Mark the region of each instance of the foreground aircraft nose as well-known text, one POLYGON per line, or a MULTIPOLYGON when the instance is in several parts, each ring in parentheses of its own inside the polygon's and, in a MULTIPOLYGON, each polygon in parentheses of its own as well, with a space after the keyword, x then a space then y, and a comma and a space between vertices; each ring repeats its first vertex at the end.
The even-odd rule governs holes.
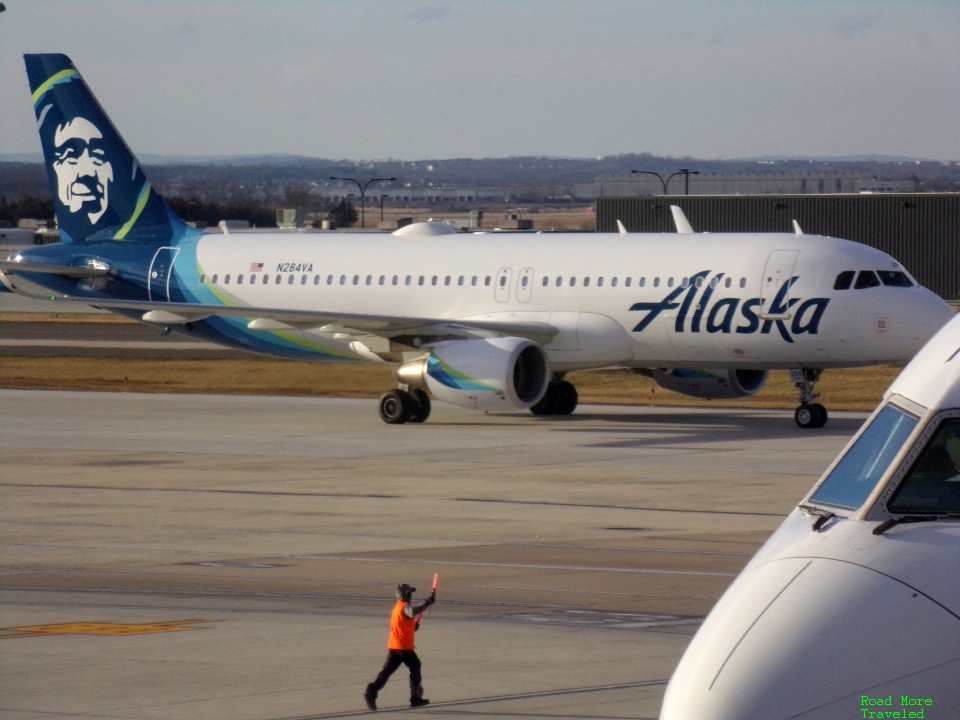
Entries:
POLYGON ((926 717, 952 717, 959 699, 942 697, 942 688, 955 686, 960 673, 960 618, 910 586, 861 565, 830 559, 801 557, 782 559, 748 568, 721 599, 685 653, 667 688, 660 720, 787 720, 829 720, 872 717, 868 712, 904 712, 898 717, 912 717, 907 713, 924 710, 926 717))

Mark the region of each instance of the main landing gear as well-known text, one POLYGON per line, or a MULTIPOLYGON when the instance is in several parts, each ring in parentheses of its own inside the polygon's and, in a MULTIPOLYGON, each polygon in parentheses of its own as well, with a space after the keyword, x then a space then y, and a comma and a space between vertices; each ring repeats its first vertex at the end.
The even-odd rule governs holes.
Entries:
POLYGON ((576 409, 578 402, 578 394, 574 385, 567 381, 560 379, 549 383, 542 399, 530 408, 531 413, 539 416, 556 415, 570 415, 576 409))
POLYGON ((826 424, 828 419, 828 412, 822 404, 811 402, 820 395, 814 391, 814 384, 819 380, 822 369, 799 369, 790 370, 790 379, 800 391, 800 405, 795 412, 795 421, 798 426, 805 429, 820 428, 826 424))
POLYGON ((387 424, 422 423, 429 417, 431 409, 431 400, 424 390, 415 387, 408 390, 400 389, 389 391, 380 398, 379 413, 382 420, 387 424))

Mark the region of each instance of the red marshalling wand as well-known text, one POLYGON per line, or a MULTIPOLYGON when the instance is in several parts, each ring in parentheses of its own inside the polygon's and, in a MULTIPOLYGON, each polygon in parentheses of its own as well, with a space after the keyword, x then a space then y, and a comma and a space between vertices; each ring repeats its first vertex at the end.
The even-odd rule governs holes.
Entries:
MULTIPOLYGON (((435 594, 438 586, 439 578, 439 574, 435 572, 432 589, 435 594)), ((417 619, 418 625, 423 618, 424 612, 422 611, 417 619)))

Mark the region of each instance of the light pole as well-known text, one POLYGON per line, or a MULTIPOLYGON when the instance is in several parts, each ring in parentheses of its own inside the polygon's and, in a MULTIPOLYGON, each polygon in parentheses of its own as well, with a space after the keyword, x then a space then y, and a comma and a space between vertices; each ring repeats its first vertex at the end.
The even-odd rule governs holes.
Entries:
POLYGON ((670 181, 676 176, 681 174, 685 176, 685 195, 689 195, 689 178, 690 174, 697 175, 701 172, 690 170, 685 168, 677 171, 668 176, 665 180, 659 173, 651 171, 631 170, 631 173, 638 174, 643 174, 654 175, 661 181, 663 188, 663 195, 669 195, 668 189, 670 181))
POLYGON ((372 178, 362 185, 358 179, 344 177, 330 176, 330 179, 339 181, 352 182, 360 189, 361 201, 361 227, 365 229, 365 197, 366 191, 370 184, 377 182, 392 182, 396 180, 396 177, 384 178, 372 178))
POLYGON ((667 189, 669 181, 665 181, 663 177, 659 173, 651 171, 631 170, 631 173, 636 174, 644 174, 653 175, 657 177, 660 181, 662 185, 663 189, 663 194, 665 195, 669 194, 667 189))
POLYGON ((699 171, 692 171, 688 169, 682 169, 673 175, 682 174, 685 176, 685 195, 689 195, 689 177, 691 174, 696 175, 700 175, 699 171))

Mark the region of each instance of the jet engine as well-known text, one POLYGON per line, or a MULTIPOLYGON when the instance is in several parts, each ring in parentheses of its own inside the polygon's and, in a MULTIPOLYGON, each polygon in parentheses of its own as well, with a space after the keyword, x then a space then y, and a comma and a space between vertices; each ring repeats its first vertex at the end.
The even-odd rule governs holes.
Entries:
POLYGON ((765 384, 768 374, 765 370, 738 369, 734 370, 711 370, 677 368, 640 371, 653 379, 663 388, 686 395, 704 399, 730 399, 749 396, 759 391, 765 384))
POLYGON ((543 347, 529 340, 513 337, 443 341, 431 347, 429 355, 400 366, 396 373, 401 383, 428 390, 436 400, 462 407, 484 411, 502 411, 530 408, 544 396, 550 377, 549 361, 543 347))

